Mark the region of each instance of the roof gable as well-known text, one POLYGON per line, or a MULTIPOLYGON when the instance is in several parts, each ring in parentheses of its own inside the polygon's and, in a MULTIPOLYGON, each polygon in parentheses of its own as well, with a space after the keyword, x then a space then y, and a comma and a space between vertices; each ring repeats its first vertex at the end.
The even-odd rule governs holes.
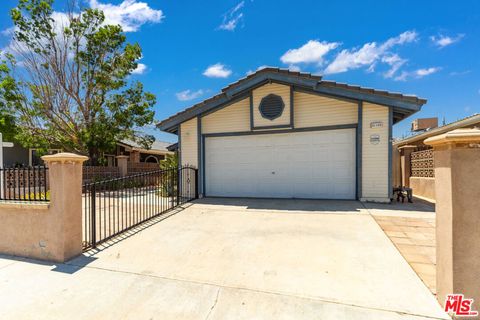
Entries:
POLYGON ((421 106, 426 103, 425 99, 417 98, 416 96, 406 95, 352 85, 323 80, 321 76, 275 68, 268 67, 260 70, 223 88, 220 93, 166 119, 157 124, 158 129, 175 133, 179 124, 205 112, 210 112, 217 108, 233 102, 248 95, 251 90, 268 82, 272 82, 289 85, 300 89, 327 96, 339 98, 370 102, 386 106, 390 106, 394 108, 394 121, 397 122, 420 110, 421 106))

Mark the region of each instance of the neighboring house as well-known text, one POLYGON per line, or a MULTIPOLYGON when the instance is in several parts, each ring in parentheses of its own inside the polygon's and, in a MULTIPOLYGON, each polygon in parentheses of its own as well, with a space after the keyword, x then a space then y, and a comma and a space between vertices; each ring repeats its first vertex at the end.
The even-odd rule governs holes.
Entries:
POLYGON ((146 149, 142 146, 135 142, 127 140, 123 141, 118 143, 116 153, 115 155, 105 155, 110 162, 114 163, 115 156, 120 155, 125 155, 129 156, 129 162, 136 163, 142 162, 151 163, 159 163, 159 161, 164 160, 167 154, 174 154, 166 148, 171 144, 163 141, 154 141, 150 149, 146 149))
MULTIPOLYGON (((456 129, 480 127, 480 114, 476 114, 440 127, 434 126, 414 135, 400 140, 394 141, 393 146, 393 175, 394 185, 399 186, 406 186, 412 188, 414 195, 429 200, 435 200, 435 178, 433 161, 433 154, 431 146, 425 145, 424 140, 430 137, 442 134, 456 129)), ((413 122, 414 126, 418 121, 423 119, 418 119, 413 122)))
POLYGON ((193 106, 159 123, 157 128, 178 135, 179 139, 178 146, 181 165, 192 165, 199 168, 199 189, 202 196, 338 199, 359 199, 365 201, 389 201, 392 195, 391 166, 391 145, 392 125, 420 110, 426 100, 415 97, 322 80, 321 76, 275 68, 264 68, 226 87, 217 95, 193 106))
MULTIPOLYGON (((134 142, 130 141, 123 141, 118 143, 115 152, 108 154, 104 154, 108 162, 108 166, 116 166, 116 161, 115 157, 118 155, 125 155, 129 156, 128 162, 139 163, 144 162, 149 163, 157 163, 165 158, 165 155, 174 153, 167 150, 167 146, 171 144, 169 143, 161 141, 155 141, 152 145, 151 149, 146 149, 134 142)), ((4 166, 9 167, 19 165, 27 165, 34 166, 43 163, 35 148, 25 148, 14 141, 14 147, 4 148, 4 166)), ((56 148, 47 150, 49 154, 61 152, 61 149, 54 149, 56 148)))

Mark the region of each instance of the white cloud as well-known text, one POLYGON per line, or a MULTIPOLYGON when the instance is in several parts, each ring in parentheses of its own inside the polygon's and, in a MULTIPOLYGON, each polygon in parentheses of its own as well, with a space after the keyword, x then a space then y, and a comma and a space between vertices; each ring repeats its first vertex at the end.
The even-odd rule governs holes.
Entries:
POLYGON ((437 72, 441 69, 438 67, 431 67, 429 68, 425 68, 419 69, 415 71, 415 75, 416 75, 419 77, 423 77, 437 72))
POLYGON ((219 25, 219 29, 229 31, 234 31, 238 25, 243 19, 244 15, 241 11, 245 4, 245 0, 240 2, 236 6, 232 8, 223 15, 223 20, 220 26, 219 25))
POLYGON ((428 68, 423 68, 408 72, 409 71, 403 71, 401 74, 394 78, 394 80, 399 81, 405 81, 409 78, 415 78, 419 79, 437 72, 441 70, 441 68, 439 67, 430 67, 428 68))
POLYGON ((187 101, 195 99, 203 95, 204 93, 204 91, 202 90, 192 91, 188 89, 189 90, 186 90, 176 93, 176 96, 179 101, 187 101))
POLYGON ((466 70, 462 71, 456 71, 450 72, 450 76, 460 76, 468 74, 472 72, 472 70, 466 70))
POLYGON ((464 34, 459 34, 455 37, 445 36, 446 35, 431 36, 430 38, 433 43, 440 48, 440 49, 453 44, 461 40, 464 36, 464 34))
POLYGON ((254 73, 265 68, 266 68, 270 67, 266 65, 262 65, 260 66, 254 70, 249 69, 246 73, 246 75, 249 75, 254 73))
POLYGON ((327 74, 331 74, 344 72, 362 67, 367 67, 371 72, 375 67, 376 63, 381 62, 389 64, 391 68, 385 75, 387 77, 392 77, 406 61, 406 60, 400 58, 397 54, 390 52, 393 47, 416 41, 419 35, 414 31, 406 31, 398 36, 389 39, 382 44, 378 44, 375 42, 366 43, 360 49, 343 49, 327 67, 324 72, 327 74))
POLYGON ((105 24, 121 25, 125 32, 136 32, 143 24, 151 22, 152 23, 159 23, 165 17, 162 11, 153 9, 145 2, 137 2, 137 0, 125 0, 118 5, 107 3, 101 3, 96 0, 90 0, 89 3, 91 8, 96 8, 104 11, 105 17, 105 24))
POLYGON ((142 63, 138 63, 137 66, 137 68, 132 71, 132 74, 138 74, 138 75, 142 74, 146 71, 147 67, 146 65, 142 63))
POLYGON ((389 78, 393 77, 396 72, 408 61, 405 59, 403 59, 396 54, 392 54, 394 55, 386 56, 382 57, 381 61, 389 65, 390 69, 386 72, 385 71, 384 75, 385 78, 389 78))
POLYGON ((204 76, 215 78, 226 78, 230 76, 232 72, 231 70, 227 68, 224 64, 218 63, 215 64, 210 66, 203 72, 204 76))
POLYGON ((281 56, 280 60, 286 64, 290 64, 291 66, 302 63, 308 64, 309 63, 315 63, 318 65, 322 65, 324 61, 324 57, 327 53, 336 48, 341 44, 337 42, 328 42, 324 41, 320 42, 317 40, 310 40, 302 46, 298 48, 294 49, 290 49, 285 53, 281 56))

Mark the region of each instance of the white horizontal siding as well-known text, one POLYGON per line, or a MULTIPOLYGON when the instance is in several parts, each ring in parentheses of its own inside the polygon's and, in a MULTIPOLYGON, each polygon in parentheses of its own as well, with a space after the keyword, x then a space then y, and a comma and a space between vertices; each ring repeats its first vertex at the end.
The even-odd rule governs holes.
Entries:
POLYGON ((294 92, 294 123, 296 128, 322 126, 347 124, 358 123, 358 104, 356 103, 310 94, 299 92, 294 92))
POLYGON ((389 187, 388 183, 389 169, 389 161, 388 157, 389 149, 389 108, 384 106, 377 105, 369 103, 363 103, 363 114, 362 162, 362 198, 368 200, 377 200, 381 201, 389 199, 389 187), (380 142, 377 144, 372 144, 370 141, 371 136, 378 134, 380 137, 380 142), (382 121, 383 126, 379 128, 370 128, 371 122, 377 122, 382 121))
POLYGON ((180 150, 181 166, 190 165, 198 168, 198 122, 196 117, 192 119, 182 123, 180 129, 180 150))
POLYGON ((231 132, 250 131, 250 98, 246 98, 242 100, 208 115, 202 118, 202 133, 212 133, 231 132))

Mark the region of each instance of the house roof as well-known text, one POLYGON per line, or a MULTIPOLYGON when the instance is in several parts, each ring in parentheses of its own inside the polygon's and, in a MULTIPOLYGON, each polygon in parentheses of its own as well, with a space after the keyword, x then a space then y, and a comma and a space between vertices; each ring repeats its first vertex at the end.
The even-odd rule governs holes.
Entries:
POLYGON ((269 82, 281 83, 292 86, 297 89, 302 89, 326 95, 353 100, 365 101, 393 107, 394 109, 394 122, 397 122, 420 110, 421 106, 427 102, 427 100, 412 95, 408 95, 369 88, 326 80, 323 80, 322 76, 306 73, 271 67, 267 67, 260 70, 224 87, 219 94, 194 105, 158 123, 157 127, 161 130, 175 133, 179 124, 192 118, 198 115, 221 106, 236 98, 241 97, 246 93, 255 88, 269 82))
POLYGON ((461 128, 470 127, 480 125, 480 114, 475 114, 448 124, 443 126, 439 127, 423 132, 417 134, 394 142, 393 145, 398 147, 399 146, 410 144, 427 139, 427 138, 445 133, 449 131, 461 128))
POLYGON ((151 153, 167 153, 170 151, 166 148, 172 143, 170 143, 158 140, 154 141, 150 149, 145 149, 143 146, 136 142, 131 140, 123 140, 118 143, 127 146, 137 151, 151 153))
POLYGON ((172 151, 173 152, 178 150, 178 143, 174 143, 170 145, 167 148, 168 151, 172 151))

